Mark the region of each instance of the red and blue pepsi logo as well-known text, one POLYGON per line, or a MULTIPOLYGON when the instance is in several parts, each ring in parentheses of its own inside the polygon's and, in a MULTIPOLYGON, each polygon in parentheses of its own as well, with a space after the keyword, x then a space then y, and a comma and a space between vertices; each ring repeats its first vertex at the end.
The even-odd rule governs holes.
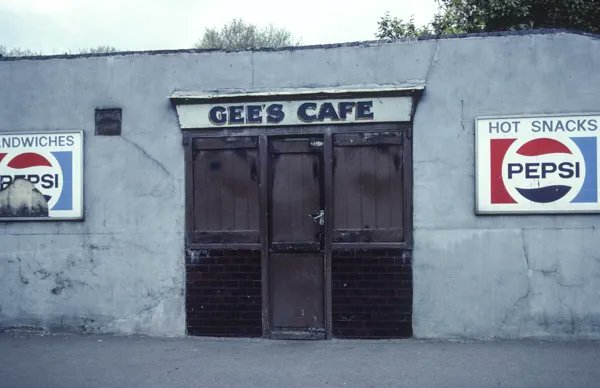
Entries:
POLYGON ((534 203, 542 204, 559 203, 594 203, 598 202, 597 177, 597 137, 584 137, 540 138, 528 139, 506 138, 490 140, 490 172, 491 184, 490 199, 492 204, 511 204, 534 203))
POLYGON ((50 211, 73 209, 73 155, 71 151, 59 151, 55 152, 41 151, 33 152, 18 152, 0 153, 0 190, 5 190, 15 179, 25 179, 34 184, 46 200, 50 211))

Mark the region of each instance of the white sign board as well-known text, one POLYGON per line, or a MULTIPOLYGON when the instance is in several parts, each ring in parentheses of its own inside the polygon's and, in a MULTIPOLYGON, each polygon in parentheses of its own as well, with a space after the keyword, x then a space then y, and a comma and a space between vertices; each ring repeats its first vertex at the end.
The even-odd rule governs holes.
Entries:
POLYGON ((598 162, 598 140, 600 133, 600 114, 565 115, 518 117, 484 117, 476 119, 476 164, 477 212, 482 214, 489 213, 557 213, 600 212, 600 198, 598 188, 599 173, 598 162))
POLYGON ((398 97, 375 97, 340 99, 275 101, 259 102, 223 103, 222 104, 208 103, 177 104, 177 108, 181 129, 204 128, 216 128, 239 127, 338 124, 364 122, 406 122, 411 120, 412 96, 400 96, 398 97))
POLYGON ((63 132, 47 132, 40 133, 0 133, 0 220, 74 220, 83 218, 83 131, 63 132))

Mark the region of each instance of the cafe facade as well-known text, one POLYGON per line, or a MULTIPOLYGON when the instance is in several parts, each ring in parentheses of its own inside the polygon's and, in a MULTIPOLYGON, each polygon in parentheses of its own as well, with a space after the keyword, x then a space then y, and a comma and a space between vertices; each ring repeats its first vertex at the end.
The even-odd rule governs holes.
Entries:
POLYGON ((598 153, 600 78, 600 40, 595 35, 559 30, 548 30, 399 41, 379 41, 247 51, 186 50, 14 58, 0 58, 0 279, 0 330, 134 334, 262 337, 280 339, 379 338, 600 338, 600 295, 598 153))

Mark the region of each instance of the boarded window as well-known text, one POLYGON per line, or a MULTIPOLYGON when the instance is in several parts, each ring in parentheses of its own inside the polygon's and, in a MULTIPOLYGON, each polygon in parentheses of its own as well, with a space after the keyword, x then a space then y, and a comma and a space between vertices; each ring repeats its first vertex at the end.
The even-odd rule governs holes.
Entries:
POLYGON ((259 180, 257 139, 248 137, 231 137, 229 138, 210 138, 194 139, 192 156, 193 196, 190 239, 192 243, 259 243, 259 180))
POLYGON ((333 242, 402 242, 405 238, 404 228, 405 222, 404 164, 403 145, 403 133, 379 132, 377 133, 343 134, 334 135, 334 152, 333 199, 334 203, 333 242))

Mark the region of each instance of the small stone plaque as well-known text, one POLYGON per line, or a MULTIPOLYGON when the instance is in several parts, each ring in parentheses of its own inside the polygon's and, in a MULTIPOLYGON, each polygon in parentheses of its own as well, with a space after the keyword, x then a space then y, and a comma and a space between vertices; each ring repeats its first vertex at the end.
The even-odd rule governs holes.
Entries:
POLYGON ((121 134, 122 114, 122 108, 97 108, 95 111, 95 134, 101 136, 117 136, 121 134))

